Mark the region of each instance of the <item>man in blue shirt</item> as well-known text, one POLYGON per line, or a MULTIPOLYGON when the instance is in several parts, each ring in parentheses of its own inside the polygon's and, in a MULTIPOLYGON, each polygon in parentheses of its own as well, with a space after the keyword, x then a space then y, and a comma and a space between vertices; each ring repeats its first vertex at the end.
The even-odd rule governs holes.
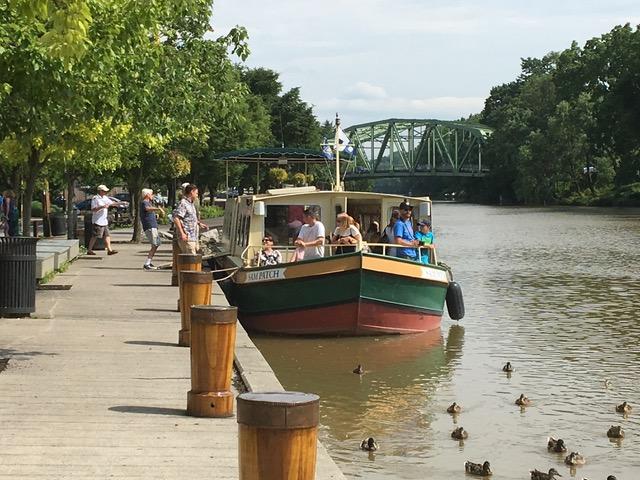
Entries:
POLYGON ((418 242, 415 238, 411 219, 413 207, 408 202, 404 201, 399 206, 400 217, 394 226, 393 230, 395 243, 404 247, 404 248, 397 248, 397 257, 417 261, 418 261, 417 250, 416 248, 406 248, 407 247, 414 247, 418 245, 418 242))

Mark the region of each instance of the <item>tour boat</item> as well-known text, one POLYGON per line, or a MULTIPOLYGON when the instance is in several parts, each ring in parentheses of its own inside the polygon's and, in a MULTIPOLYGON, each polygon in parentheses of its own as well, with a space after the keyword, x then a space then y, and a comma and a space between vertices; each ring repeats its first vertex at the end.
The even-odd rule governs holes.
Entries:
POLYGON ((247 330, 284 334, 309 335, 366 335, 418 333, 438 328, 447 304, 450 317, 458 321, 465 315, 461 291, 447 266, 438 262, 435 249, 430 256, 431 264, 424 264, 392 256, 390 249, 395 245, 359 243, 355 252, 336 254, 337 246, 327 241, 324 246, 324 258, 295 260, 295 240, 302 223, 302 212, 312 206, 318 213, 329 238, 334 229, 337 213, 346 212, 360 224, 363 236, 370 223, 376 221, 384 228, 394 210, 404 201, 414 206, 414 219, 432 219, 432 202, 426 197, 409 198, 397 195, 366 192, 322 191, 312 187, 270 189, 266 193, 244 195, 227 199, 223 230, 217 264, 234 272, 228 292, 230 302, 238 308, 238 318, 247 330), (258 266, 257 259, 265 234, 274 238, 274 249, 281 252, 283 263, 270 266, 258 266))

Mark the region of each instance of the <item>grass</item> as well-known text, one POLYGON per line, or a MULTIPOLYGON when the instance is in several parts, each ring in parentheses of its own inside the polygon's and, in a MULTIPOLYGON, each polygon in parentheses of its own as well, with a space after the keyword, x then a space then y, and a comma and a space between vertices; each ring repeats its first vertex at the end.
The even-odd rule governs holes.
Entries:
POLYGON ((67 261, 62 264, 59 268, 52 271, 46 274, 39 282, 41 284, 45 284, 51 282, 56 275, 62 273, 66 272, 73 261, 72 259, 71 261, 67 261))

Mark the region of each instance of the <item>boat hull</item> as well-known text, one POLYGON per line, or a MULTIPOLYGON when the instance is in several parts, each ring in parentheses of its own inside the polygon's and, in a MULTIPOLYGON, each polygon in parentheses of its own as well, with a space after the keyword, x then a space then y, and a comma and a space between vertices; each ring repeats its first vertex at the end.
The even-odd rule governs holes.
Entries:
POLYGON ((344 335, 369 335, 419 333, 438 328, 442 317, 448 282, 447 272, 439 267, 422 265, 405 260, 358 252, 328 258, 255 269, 242 269, 234 279, 233 299, 238 308, 238 318, 248 330, 283 334, 344 335))

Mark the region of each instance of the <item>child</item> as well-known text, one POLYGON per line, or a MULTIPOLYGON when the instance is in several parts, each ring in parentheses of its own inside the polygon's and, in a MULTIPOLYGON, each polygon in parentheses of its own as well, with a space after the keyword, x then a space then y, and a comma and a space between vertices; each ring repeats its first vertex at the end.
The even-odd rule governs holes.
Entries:
POLYGON ((427 246, 429 248, 423 248, 420 251, 420 263, 427 265, 430 263, 430 252, 434 247, 434 237, 431 231, 431 222, 428 220, 423 220, 418 223, 419 229, 415 236, 419 243, 421 247, 427 246))

